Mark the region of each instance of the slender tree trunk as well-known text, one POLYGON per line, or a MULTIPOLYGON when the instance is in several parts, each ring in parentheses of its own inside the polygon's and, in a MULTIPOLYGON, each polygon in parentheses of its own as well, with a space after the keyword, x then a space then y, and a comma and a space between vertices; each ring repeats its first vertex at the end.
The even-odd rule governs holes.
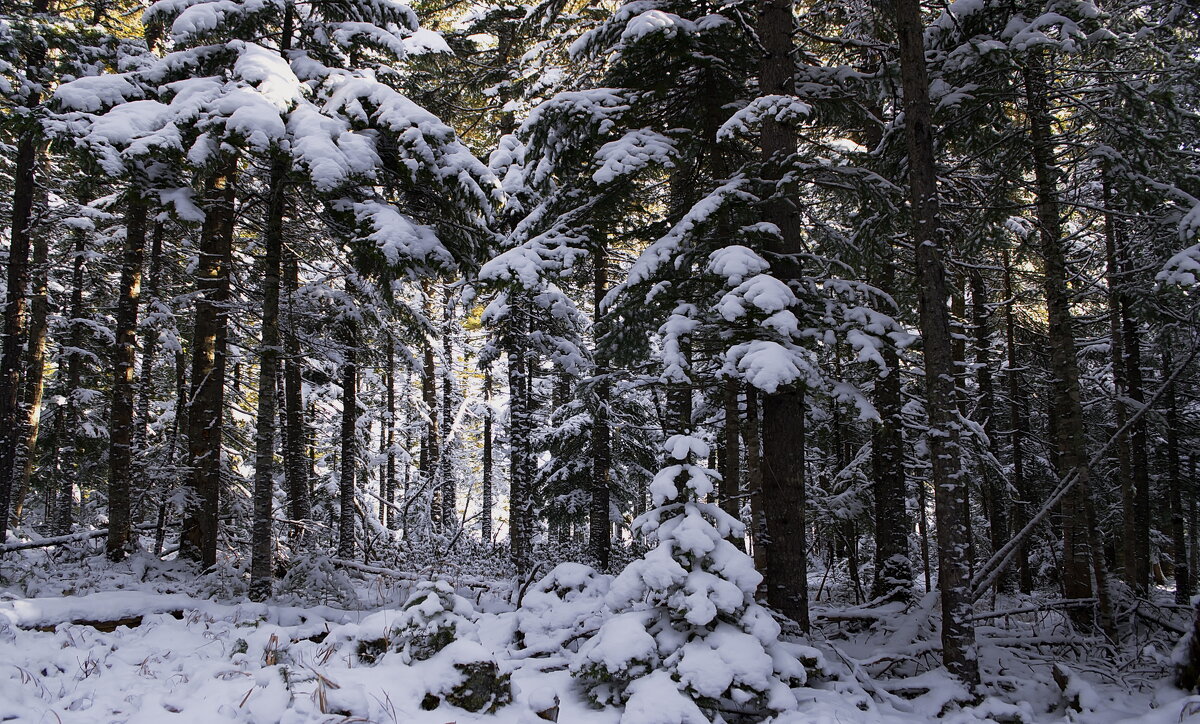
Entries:
MULTIPOLYGON (((75 229, 74 236, 68 330, 68 351, 64 353, 66 373, 64 395, 66 399, 65 409, 60 411, 65 430, 58 443, 69 440, 59 456, 65 463, 64 474, 58 479, 57 510, 52 533, 56 535, 69 534, 73 519, 73 508, 76 485, 78 481, 82 464, 78 431, 78 391, 81 386, 85 358, 82 352, 85 336, 83 296, 85 262, 87 247, 87 237, 84 229, 75 229)), ((80 204, 85 205, 90 202, 90 194, 86 188, 80 192, 80 204)))
POLYGON ((1107 604, 1106 576, 1102 550, 1096 549, 1097 536, 1089 521, 1095 518, 1089 484, 1089 465, 1085 445, 1083 413, 1068 283, 1068 268, 1063 246, 1048 96, 1049 91, 1041 51, 1032 50, 1024 74, 1037 197, 1037 213, 1040 229, 1050 342, 1051 370, 1054 380, 1055 435, 1060 476, 1074 470, 1079 481, 1063 500, 1063 569, 1064 595, 1069 598, 1088 598, 1095 592, 1100 601, 1101 617, 1106 630, 1111 630, 1111 617, 1107 604), (1090 579, 1093 574, 1096 580, 1095 590, 1090 579))
POLYGON ((510 420, 509 427, 510 462, 510 500, 509 523, 510 545, 512 559, 519 573, 524 573, 530 565, 532 512, 531 467, 531 435, 532 431, 531 404, 529 397, 529 361, 526 351, 524 337, 528 330, 524 294, 517 293, 511 311, 514 340, 509 351, 510 420))
POLYGON ((298 260, 295 254, 280 250, 287 256, 284 267, 286 288, 288 295, 287 323, 284 332, 284 421, 285 441, 284 470, 288 499, 289 517, 294 521, 298 521, 297 533, 292 536, 294 545, 301 546, 305 537, 304 522, 311 517, 309 470, 306 461, 305 449, 306 437, 305 433, 302 364, 299 340, 299 314, 295 307, 295 296, 298 290, 298 260))
POLYGON ((965 487, 959 445, 959 425, 955 418, 956 402, 955 379, 949 317, 946 306, 948 294, 942 247, 946 232, 940 217, 927 72, 925 63, 921 14, 918 0, 895 0, 894 9, 899 46, 909 166, 909 176, 919 301, 920 325, 924 347, 926 402, 930 429, 928 435, 938 528, 939 585, 942 608, 942 659, 948 671, 972 687, 979 683, 974 628, 969 619, 971 612, 969 565, 966 554, 965 487))
MULTIPOLYGON (((147 452, 150 428, 150 405, 154 392, 153 375, 157 349, 157 324, 145 323, 141 336, 142 357, 139 374, 139 389, 136 396, 136 408, 133 438, 133 449, 143 453, 147 452)), ((147 314, 153 315, 160 296, 161 273, 164 224, 159 220, 155 225, 152 237, 147 282, 147 314)), ((134 508, 135 522, 140 522, 144 517, 150 491, 155 487, 157 475, 151 474, 151 465, 144 455, 135 464, 135 476, 138 482, 138 496, 134 508)))
POLYGON ((17 462, 17 490, 13 502, 13 517, 18 523, 21 519, 24 501, 28 494, 36 452, 41 418, 44 382, 45 355, 49 313, 48 284, 48 238, 44 231, 32 235, 32 277, 30 311, 27 347, 27 357, 23 404, 24 408, 23 435, 18 445, 17 462))
MULTIPOLYGON (((722 399, 724 411, 724 420, 722 430, 722 458, 720 492, 720 505, 727 514, 736 519, 741 520, 741 486, 740 475, 741 469, 740 436, 742 427, 739 394, 739 385, 735 379, 728 378, 724 381, 722 399)), ((745 548, 745 543, 742 538, 732 541, 740 548, 745 548)))
POLYGON ((603 572, 608 570, 610 563, 611 540, 610 503, 610 482, 612 459, 609 408, 611 401, 611 387, 607 378, 610 371, 607 365, 606 342, 603 337, 608 328, 601 312, 603 298, 608 292, 608 267, 607 248, 599 243, 593 253, 594 278, 593 291, 595 360, 596 364, 594 392, 595 400, 591 441, 591 484, 589 510, 589 552, 598 569, 603 572))
POLYGON ((751 537, 755 567, 763 576, 763 582, 756 593, 756 598, 761 601, 767 601, 766 574, 769 564, 766 554, 768 532, 766 515, 764 509, 762 458, 759 405, 757 389, 751 386, 745 386, 746 412, 742 430, 747 462, 747 491, 750 499, 752 520, 751 537))
POLYGON ((270 170, 264 240, 263 278, 261 287, 263 302, 261 340, 259 354, 258 402, 255 435, 255 469, 253 495, 252 556, 249 595, 252 600, 263 601, 271 596, 273 559, 272 510, 275 469, 275 445, 278 399, 279 358, 282 351, 279 324, 281 275, 287 169, 285 158, 274 158, 270 170))
MULTIPOLYGON (((1170 502, 1171 524, 1175 586, 1175 603, 1187 606, 1194 591, 1194 584, 1190 576, 1190 571, 1183 499, 1183 482, 1180 469, 1179 408, 1176 384, 1173 380, 1168 385, 1164 395, 1167 477, 1170 502)), ((1168 327, 1163 330, 1161 339, 1162 377, 1169 380, 1174 370, 1171 335, 1176 331, 1168 327)))
POLYGON ((386 504, 380 507, 383 512, 383 525, 393 531, 399 526, 395 513, 397 480, 396 473, 395 434, 396 424, 395 381, 395 340, 387 333, 386 338, 386 366, 385 375, 386 413, 384 442, 386 449, 385 477, 382 492, 386 504))
MULTIPOLYGON (((1019 372, 1021 368, 1018 358, 1016 340, 1015 290, 1012 278, 1012 266, 1007 248, 1003 250, 1004 292, 1007 301, 1005 315, 1006 365, 1005 375, 1008 391, 1010 442, 1012 458, 1012 486, 1018 498, 1013 507, 1013 530, 1022 530, 1029 519, 1031 496, 1024 471, 1024 439, 1027 434, 1027 415, 1023 414, 1021 401, 1025 397, 1019 372)), ((1023 543, 1016 554, 1019 576, 1019 590, 1026 594, 1031 593, 1033 588, 1033 574, 1029 559, 1027 546, 1023 543)))
POLYGON ((131 549, 131 512, 132 440, 134 429, 134 375, 136 359, 137 321, 149 204, 136 188, 128 191, 128 205, 126 215, 126 235, 114 335, 113 380, 109 429, 109 481, 107 555, 114 560, 122 559, 131 549))
MULTIPOLYGON (((977 269, 971 269, 968 274, 972 300, 972 324, 974 331, 974 351, 978 400, 975 410, 975 418, 987 437, 985 451, 989 457, 996 455, 995 396, 991 357, 990 312, 988 308, 987 290, 983 274, 977 269)), ((988 509, 989 539, 992 553, 999 550, 1009 539, 1009 496, 1004 481, 996 475, 987 461, 980 459, 980 476, 988 509)), ((1010 591, 1013 587, 1014 579, 1007 573, 1001 579, 998 585, 1001 590, 1010 591)))
MULTIPOLYGON (((810 627, 808 607, 805 470, 804 389, 799 382, 764 397, 762 407, 763 431, 763 502, 767 532, 766 546, 767 568, 765 573, 768 603, 796 622, 806 632, 810 627)), ((760 89, 762 93, 790 95, 794 91, 795 62, 792 36, 794 25, 793 0, 759 0, 758 34, 764 51, 760 62, 760 89)), ((775 276, 786 283, 798 282, 800 278, 801 227, 797 208, 787 198, 774 198, 766 205, 765 218, 780 228, 780 239, 773 249, 772 269, 775 276)), ((764 119, 760 139, 762 156, 771 178, 783 178, 785 158, 796 151, 796 136, 790 127, 773 119, 764 119)))
MULTIPOLYGON (((426 340, 424 347, 424 362, 422 382, 422 393, 424 405, 428 416, 420 451, 420 468, 425 484, 429 486, 432 498, 430 512, 431 523, 436 525, 440 516, 440 497, 436 477, 439 467, 438 415, 436 366, 434 352, 431 341, 426 340)), ((432 287, 427 283, 424 290, 424 310, 427 319, 432 319, 432 287)))
POLYGON ((228 314, 226 303, 229 297, 236 190, 234 177, 235 165, 231 161, 224 171, 210 177, 206 185, 204 204, 206 216, 200 237, 199 260, 196 275, 197 294, 192 346, 190 402, 187 413, 190 476, 180 540, 180 558, 200 563, 205 569, 215 564, 216 560, 221 492, 221 457, 224 414, 227 326, 228 314))
MULTIPOLYGON (((1130 440, 1130 456, 1133 487, 1132 516, 1134 523, 1134 553, 1131 585, 1135 591, 1146 593, 1149 589, 1150 567, 1150 529, 1151 525, 1150 482, 1148 452, 1150 446, 1146 417, 1142 416, 1133 422, 1130 440)), ((1127 295, 1121 294, 1122 335, 1125 373, 1128 397, 1134 410, 1139 409, 1145 404, 1142 367, 1140 333, 1132 312, 1132 305, 1127 295)), ((1122 226, 1117 223, 1116 250, 1124 279, 1127 283, 1132 270, 1122 226)))
MULTIPOLYGON (((904 450, 900 358, 895 346, 887 343, 881 353, 888 370, 884 377, 876 381, 875 404, 881 418, 872 430, 872 464, 875 511, 875 574, 872 591, 873 598, 888 597, 903 601, 910 596, 913 583, 913 568, 909 553, 908 533, 911 525, 906 507, 907 484, 904 466, 904 450)), ((895 268, 889 243, 884 250, 879 288, 890 295, 895 285, 895 268)))
POLYGON ((451 296, 448 290, 443 294, 442 349, 443 356, 440 425, 441 429, 440 435, 442 450, 439 456, 439 471, 438 476, 441 486, 441 507, 440 516, 445 534, 453 536, 458 527, 456 485, 450 452, 453 434, 454 411, 455 401, 453 327, 454 316, 451 296))
POLYGON ((342 413, 340 443, 340 458, 338 540, 337 550, 339 558, 349 560, 355 557, 355 480, 357 449, 356 442, 357 396, 357 355, 358 337, 356 324, 351 321, 345 321, 347 342, 343 367, 342 413))
POLYGON ((1117 465, 1117 472, 1122 502, 1122 541, 1121 556, 1123 577, 1128 584, 1135 587, 1137 579, 1137 531, 1135 517, 1135 496, 1132 468, 1132 454, 1129 432, 1124 429, 1129 416, 1126 400, 1130 390, 1125 372, 1125 359, 1123 284, 1117 255, 1116 228, 1117 221, 1111 209, 1112 197, 1110 185, 1104 177, 1106 265, 1114 389, 1114 414, 1118 435, 1114 448, 1117 465))
MULTIPOLYGON (((6 275, 6 300, 3 323, 3 342, 0 348, 0 527, 7 529, 16 475, 15 461, 23 427, 21 423, 20 394, 22 353, 26 339, 26 295, 30 280, 30 253, 35 193, 35 171, 40 155, 40 139, 37 126, 32 124, 18 138, 13 174, 13 194, 11 214, 11 232, 6 275)), ((40 94, 32 93, 26 104, 31 110, 40 103, 40 94)), ((35 2, 34 12, 45 12, 46 2, 35 2)), ((0 538, 5 537, 5 531, 0 529, 0 538)))
POLYGON ((492 392, 492 380, 490 368, 484 371, 483 394, 485 407, 483 425, 481 526, 481 540, 486 545, 491 544, 493 532, 492 526, 493 500, 493 411, 491 406, 492 392))

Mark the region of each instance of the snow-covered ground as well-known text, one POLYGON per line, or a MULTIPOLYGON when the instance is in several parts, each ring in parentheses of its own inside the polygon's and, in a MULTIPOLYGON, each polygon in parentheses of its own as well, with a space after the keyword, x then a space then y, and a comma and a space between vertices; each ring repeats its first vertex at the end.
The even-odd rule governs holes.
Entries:
MULTIPOLYGON (((525 591, 522 608, 512 606, 512 581, 453 576, 422 605, 456 623, 461 641, 424 660, 411 650, 386 646, 388 634, 413 616, 401 608, 417 589, 419 575, 393 576, 316 567, 283 598, 300 605, 241 604, 235 571, 196 580, 178 566, 141 555, 115 566, 97 556, 55 561, 40 550, 0 560, 0 722, 312 722, 317 721, 534 723, 557 702, 559 722, 653 724, 670 721, 668 707, 592 708, 568 669, 581 634, 597 624, 597 600, 583 584, 575 588, 532 585, 525 591), (454 662, 494 660, 499 674, 511 674, 511 702, 475 714, 427 695, 445 693, 458 676, 454 662)), ((819 629, 808 641, 821 652, 833 674, 796 691, 798 707, 777 717, 776 722, 898 722, 911 721, 1138 722, 1158 724, 1200 720, 1200 697, 1187 697, 1170 686, 1168 654, 1159 639, 1145 638, 1141 650, 1102 655, 1100 643, 1068 631, 1058 613, 1041 611, 980 620, 982 670, 990 696, 974 705, 955 704, 963 694, 936 666, 936 597, 928 596, 910 606, 863 609, 823 602, 813 608, 819 629), (1054 662, 1070 674, 1066 694, 1050 675, 1054 662)), ((581 566, 563 569, 578 582, 587 577, 581 566)), ((1005 610, 1021 609, 1020 601, 1004 601, 1005 610)))

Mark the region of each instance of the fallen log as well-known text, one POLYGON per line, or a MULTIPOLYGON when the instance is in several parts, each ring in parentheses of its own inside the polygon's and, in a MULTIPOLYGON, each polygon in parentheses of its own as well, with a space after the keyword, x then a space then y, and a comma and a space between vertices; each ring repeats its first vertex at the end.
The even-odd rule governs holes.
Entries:
MULTIPOLYGON (((0 555, 10 552, 85 541, 108 536, 108 528, 102 528, 90 531, 83 531, 75 533, 45 538, 33 541, 0 544, 0 555)), ((143 531, 152 530, 157 527, 157 523, 144 523, 132 527, 136 531, 143 531)))

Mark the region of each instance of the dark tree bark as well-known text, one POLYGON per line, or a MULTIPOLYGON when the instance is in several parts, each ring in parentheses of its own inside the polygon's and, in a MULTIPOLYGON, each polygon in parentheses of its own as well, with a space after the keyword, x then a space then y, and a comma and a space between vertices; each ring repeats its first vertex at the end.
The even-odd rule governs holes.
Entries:
POLYGON ((764 509, 762 454, 758 392, 753 386, 745 386, 746 412, 742 430, 743 441, 746 450, 747 470, 747 481, 746 486, 750 501, 752 521, 750 528, 755 567, 763 576, 763 581, 756 592, 756 598, 764 603, 767 599, 766 582, 766 573, 769 563, 766 553, 768 532, 766 515, 764 509))
POLYGON ((231 161, 225 170, 208 178, 204 196, 205 219, 200 236, 199 261, 196 273, 197 296, 192 345, 190 401, 187 412, 189 477, 180 542, 180 557, 210 568, 216 561, 221 491, 221 456, 224 415, 227 329, 228 313, 226 305, 229 295, 236 192, 234 176, 235 166, 231 161))
POLYGON ((455 399, 453 325, 454 321, 453 302, 447 289, 443 295, 442 350, 443 355, 440 424, 440 436, 442 449, 438 459, 438 479, 440 484, 441 502, 440 519, 445 533, 453 536, 458 527, 456 485, 450 452, 453 435, 453 430, 455 399))
MULTIPOLYGON (((1015 289, 1012 278, 1012 266, 1007 248, 1003 252, 1004 280, 1004 292, 1007 301, 1005 315, 1006 364, 1005 377, 1008 394, 1010 438, 1010 446, 1012 458, 1012 486, 1018 498, 1013 507, 1014 530, 1022 530, 1030 517, 1031 494, 1025 477, 1024 440, 1028 433, 1028 415, 1024 413, 1022 402, 1026 398, 1022 388, 1020 373, 1022 368, 1018 358, 1016 339, 1015 289)), ((1029 560, 1027 546, 1023 543, 1016 552, 1019 578, 1019 591, 1027 594, 1033 591, 1033 572, 1029 560)))
POLYGON ((529 360, 524 339, 528 326, 524 295, 518 292, 513 300, 511 324, 513 337, 508 353, 509 363, 510 410, 509 433, 510 459, 510 501, 509 520, 510 550, 513 562, 519 573, 524 573, 530 565, 533 496, 531 488, 532 472, 532 408, 529 383, 529 360))
POLYGON ((482 466, 481 537, 483 543, 489 544, 493 541, 492 516, 494 503, 493 498, 493 411, 491 406, 492 392, 492 380, 490 368, 484 371, 483 391, 484 403, 482 466))
POLYGON ((137 320, 149 207, 149 201, 132 187, 128 192, 125 246, 122 259, 121 277, 114 333, 113 374, 109 428, 109 492, 108 501, 109 529, 106 548, 107 555, 114 560, 122 559, 132 547, 131 534, 132 507, 131 503, 132 441, 134 430, 134 375, 136 360, 137 320))
MULTIPOLYGON (((419 467, 424 483, 429 486, 433 496, 430 511, 431 522, 436 526, 440 515, 440 497, 436 477, 439 470, 439 447, 438 402, 436 368, 434 351, 431 343, 427 339, 424 345, 424 354, 422 384, 422 395, 425 408, 428 415, 421 444, 419 467)), ((432 319, 432 287, 427 283, 424 290, 426 319, 432 319)))
POLYGON ((945 233, 940 216, 927 71, 925 62, 921 13, 918 0, 896 0, 893 6, 899 43, 909 169, 909 176, 918 287, 920 326, 924 348, 926 404, 930 430, 928 434, 938 528, 939 584, 942 607, 942 659, 947 669, 970 687, 979 684, 974 628, 969 619, 971 612, 969 565, 966 555, 965 487, 959 445, 959 427, 956 417, 955 375, 950 327, 946 304, 949 295, 942 255, 945 233))
MULTIPOLYGON (((972 325, 974 333, 974 352, 978 400, 973 416, 987 437, 985 452, 990 456, 996 455, 995 394, 991 357, 990 312, 988 308, 988 292, 982 272, 978 269, 970 269, 968 275, 971 293, 972 313, 972 325)), ((1006 484, 993 470, 988 461, 980 460, 980 476, 987 506, 991 552, 997 551, 1009 540, 1009 510, 1010 502, 1006 484)), ((1010 591, 1013 587, 1014 580, 1010 574, 1004 574, 998 585, 1001 590, 1010 591)))
MULTIPOLYGON (((805 415, 804 390, 800 382, 763 397, 762 409, 763 429, 763 506, 767 527, 765 581, 768 603, 799 624, 802 630, 809 631, 805 513, 805 415)), ((791 95, 794 90, 795 63, 792 36, 794 25, 793 0, 759 0, 758 33, 763 52, 760 62, 760 91, 765 94, 791 95)), ((776 197, 768 203, 764 217, 780 229, 780 238, 771 250, 774 276, 787 283, 800 280, 801 227, 798 210, 788 199, 776 197)), ((768 178, 783 178, 786 157, 795 152, 796 135, 788 125, 769 118, 763 121, 760 139, 761 151, 768 178)))
MULTIPOLYGON (((6 299, 3 322, 3 342, 0 348, 0 529, 0 537, 4 537, 10 512, 16 474, 15 462, 22 431, 20 401, 21 369, 22 353, 26 339, 26 295, 30 280, 30 254, 35 194, 35 174, 41 151, 40 133, 36 124, 31 124, 19 134, 13 171, 13 194, 11 211, 10 238, 6 280, 6 299)), ((25 105, 32 110, 41 102, 40 94, 33 92, 25 105)), ((44 13, 47 8, 46 0, 37 0, 32 9, 34 13, 44 13)), ((31 66, 39 65, 45 49, 36 52, 38 57, 32 59, 31 66)))
POLYGON ((1113 200, 1110 185, 1105 177, 1103 185, 1106 210, 1105 216, 1106 270, 1114 387, 1114 416, 1117 429, 1117 438, 1114 447, 1119 488, 1122 501, 1122 528, 1121 555, 1123 579, 1133 587, 1137 581, 1137 529, 1134 512, 1135 502, 1130 435, 1125 429, 1129 414, 1126 400, 1129 394, 1129 386, 1125 368, 1126 364, 1124 330, 1125 304, 1123 298, 1123 285, 1117 253, 1117 221, 1112 211, 1113 200))
POLYGON ((306 461, 305 447, 306 443, 302 375, 302 362, 299 340, 299 315, 295 307, 295 295, 298 289, 298 260, 294 254, 281 250, 286 255, 285 278, 288 302, 284 340, 284 441, 285 449, 284 472, 288 498, 289 517, 298 523, 297 534, 293 536, 293 543, 299 547, 305 538, 304 523, 311 515, 309 488, 309 470, 306 461))
MULTIPOLYGON (((1090 469, 1086 448, 1078 364, 1076 356, 1074 324, 1071 314, 1067 262, 1063 246, 1052 133, 1052 119, 1048 105, 1049 91, 1041 50, 1032 50, 1029 55, 1024 77, 1037 198, 1037 212, 1044 269, 1044 283, 1047 307, 1051 370, 1054 385, 1055 437, 1060 477, 1075 471, 1077 482, 1062 500, 1063 554, 1062 558, 1064 595, 1068 598, 1098 597, 1105 629, 1111 629, 1111 618, 1107 604, 1106 576, 1103 553, 1096 544, 1097 535, 1089 521, 1094 520, 1089 482, 1090 469), (1094 574, 1097 585, 1093 588, 1091 578, 1094 574)), ((1084 624, 1083 609, 1074 609, 1076 620, 1084 624)))
POLYGON ((607 250, 602 243, 592 253, 594 270, 593 289, 595 364, 594 407, 590 450, 591 456, 591 482, 589 510, 589 552, 598 569, 603 572, 609 569, 611 548, 610 515, 611 435, 609 415, 611 389, 607 377, 609 370, 607 366, 606 342, 602 339, 606 329, 601 311, 602 301, 608 290, 608 267, 607 250))
POLYGON ((1174 329, 1168 327, 1163 330, 1161 341, 1162 379, 1170 380, 1164 394, 1167 478, 1170 504, 1171 528, 1175 585, 1175 603, 1187 606, 1193 593, 1194 583, 1190 577, 1190 571, 1183 499, 1183 482, 1180 469, 1179 406, 1175 381, 1171 377, 1174 367, 1171 335, 1175 333, 1174 329))
MULTIPOLYGON (((722 399, 724 411, 724 418, 722 430, 722 441, 720 496, 720 505, 727 514, 736 519, 741 520, 741 494, 740 473, 741 469, 740 436, 742 427, 739 394, 739 385, 735 379, 729 378, 723 382, 722 399)), ((732 542, 740 548, 744 548, 744 541, 740 538, 732 542)))
MULTIPOLYGON (((135 475, 138 485, 137 498, 134 502, 134 517, 136 522, 142 522, 147 508, 153 503, 148 498, 155 485, 155 475, 151 474, 151 467, 144 454, 147 450, 150 427, 150 405, 153 395, 153 372, 156 359, 158 330, 155 324, 143 324, 141 339, 142 358, 139 373, 139 387, 136 397, 136 408, 133 441, 133 449, 143 454, 135 463, 135 475)), ((146 291, 148 313, 153 315, 155 306, 160 298, 164 227, 163 222, 157 221, 152 236, 146 291)))
MULTIPOLYGON (((906 506, 907 484, 904 465, 904 452, 901 377, 899 354, 893 344, 886 344, 882 353, 889 372, 876 382, 875 405, 881 418, 872 430, 872 464, 875 511, 875 576, 873 581, 872 596, 904 600, 910 596, 913 580, 913 568, 909 553, 908 533, 910 522, 906 506)), ((884 251, 878 285, 886 294, 891 294, 894 284, 895 270, 890 245, 884 251)))
MULTIPOLYGON (((32 235, 32 280, 30 292, 30 307, 23 400, 23 433, 19 442, 16 462, 17 474, 17 490, 13 502, 13 519, 19 522, 22 518, 23 506, 29 490, 40 427, 44 389, 44 377, 46 342, 49 315, 48 282, 48 235, 43 231, 32 235)), ((44 197, 40 203, 45 204, 44 197)))
POLYGON ((358 337, 356 324, 349 320, 344 322, 346 335, 345 357, 342 369, 342 411, 340 441, 340 460, 338 538, 337 552, 340 559, 351 560, 355 554, 355 481, 357 450, 356 429, 357 407, 357 355, 358 337))
POLYGON ((395 340, 388 333, 386 337, 386 366, 385 373, 386 417, 384 423, 384 440, 386 459, 382 494, 386 504, 381 506, 383 524, 390 530, 398 529, 398 521, 395 513, 397 480, 396 471, 395 437, 396 421, 395 383, 395 340))
POLYGON ((261 338, 259 354, 258 402, 255 435, 255 469, 253 494, 252 549, 249 595, 252 600, 264 601, 272 594, 273 542, 273 502, 275 467, 275 446, 278 398, 279 357, 282 351, 279 324, 281 275, 287 171, 287 162, 280 156, 272 161, 269 180, 266 219, 263 237, 264 245, 263 275, 261 289, 263 301, 261 338))

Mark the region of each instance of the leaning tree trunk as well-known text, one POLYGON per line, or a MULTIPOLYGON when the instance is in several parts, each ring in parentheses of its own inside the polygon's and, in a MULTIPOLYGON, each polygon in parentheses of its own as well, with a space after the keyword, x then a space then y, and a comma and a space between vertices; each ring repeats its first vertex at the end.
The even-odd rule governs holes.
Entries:
POLYGON ((226 361, 227 319, 226 303, 229 298, 235 199, 234 164, 230 163, 226 170, 210 177, 206 185, 204 207, 206 216, 200 235, 199 260, 196 273, 197 296, 192 345, 191 382, 187 412, 189 479, 180 542, 180 557, 210 568, 216 561, 221 485, 221 459, 226 361))
POLYGON ((108 556, 115 560, 123 558, 132 546, 131 535, 132 508, 131 504, 132 442, 134 427, 134 375, 136 360, 137 321, 149 204, 137 188, 129 188, 126 218, 126 236, 114 333, 115 341, 109 429, 109 488, 108 503, 109 525, 106 550, 108 556))
POLYGON ((603 300, 608 290, 608 266, 607 249, 600 243, 593 252, 594 279, 593 287, 595 370, 593 425, 590 443, 591 465, 589 516, 589 552, 598 569, 603 572, 609 569, 611 549, 610 520, 610 482, 612 462, 609 410, 611 394, 611 387, 609 383, 606 348, 608 342, 603 339, 607 326, 601 311, 603 300))
POLYGON ((279 359, 281 348, 279 324, 282 253, 287 167, 285 159, 277 158, 272 161, 269 180, 267 214, 264 235, 264 260, 262 288, 263 303, 261 341, 259 352, 258 402, 255 436, 255 469, 253 495, 252 552, 249 595, 252 600, 261 601, 270 597, 272 590, 273 539, 272 532, 272 508, 275 466, 274 462, 278 395, 279 359))
MULTIPOLYGON (((765 581, 768 603, 799 624, 807 632, 810 626, 808 605, 805 476, 805 392, 800 382, 764 396, 762 407, 763 433, 763 505, 767 527, 765 581)), ((763 51, 760 63, 760 93, 790 95, 794 92, 795 63, 792 37, 794 25, 793 0, 759 0, 758 32, 763 51)), ((785 283, 797 283, 802 275, 799 263, 802 230, 798 210, 788 199, 776 196, 765 208, 765 219, 780 228, 779 241, 774 245, 772 265, 775 276, 785 283)), ((796 151, 795 132, 786 124, 767 117, 763 122, 760 139, 762 157, 770 178, 779 179, 784 175, 786 157, 796 151)))
POLYGON ((979 683, 974 627, 970 620, 971 610, 969 563, 966 559, 965 480, 963 476, 956 411, 955 375, 949 317, 946 306, 948 294, 942 247, 946 232, 940 217, 927 70, 925 63, 921 12, 918 0, 895 0, 894 9, 899 46, 909 170, 920 323, 924 349, 926 402, 929 427, 928 434, 938 529, 939 586, 942 608, 942 660, 949 671, 971 687, 979 683))

